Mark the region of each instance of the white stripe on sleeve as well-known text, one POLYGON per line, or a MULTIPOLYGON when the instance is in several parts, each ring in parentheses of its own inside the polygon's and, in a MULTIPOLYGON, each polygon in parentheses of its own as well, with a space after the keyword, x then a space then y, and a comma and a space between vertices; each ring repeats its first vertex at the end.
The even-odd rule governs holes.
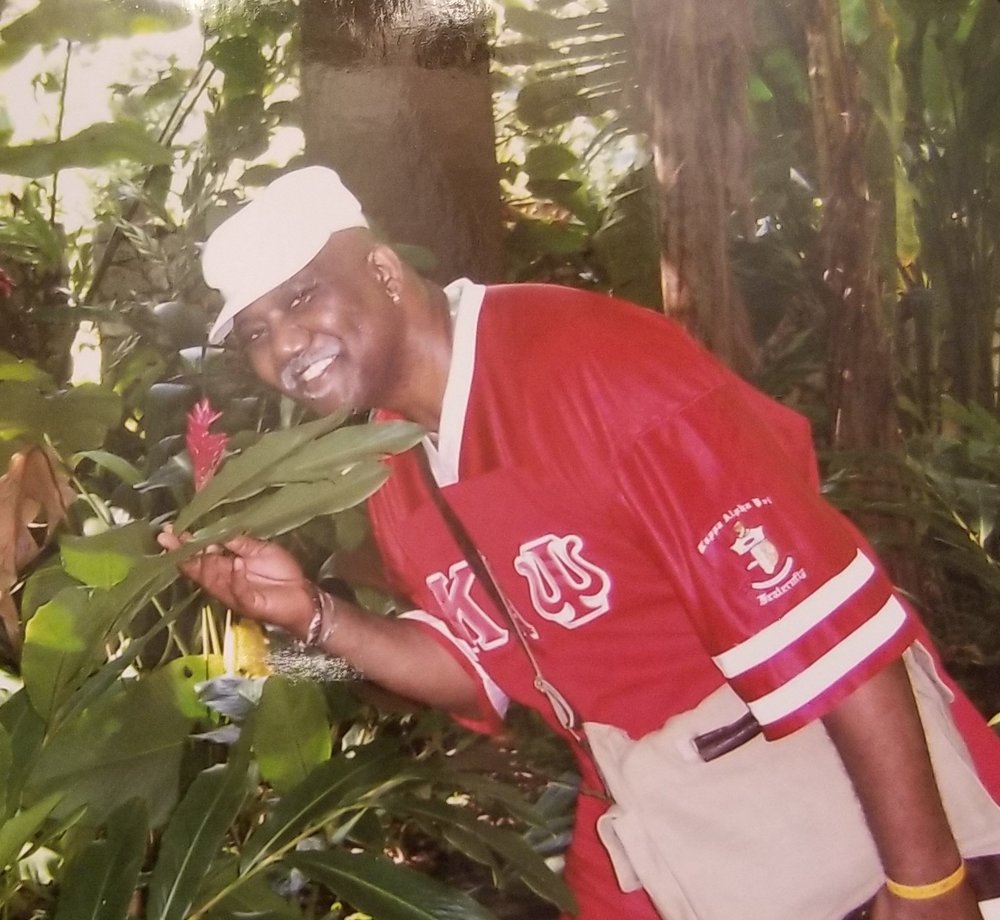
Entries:
POLYGON ((468 643, 453 634, 441 620, 420 609, 414 609, 401 614, 400 618, 418 621, 429 625, 446 638, 472 665, 479 677, 490 703, 501 718, 505 716, 510 702, 509 698, 481 666, 474 648, 468 643))
POLYGON ((748 702, 748 707, 762 725, 771 724, 787 716, 818 697, 840 678, 862 662, 888 641, 906 622, 906 612, 896 597, 891 597, 875 616, 867 621, 819 659, 784 684, 755 701, 748 702))
POLYGON ((817 624, 832 614, 863 587, 875 571, 873 563, 859 550, 850 564, 776 621, 742 642, 712 659, 727 678, 733 678, 777 655, 817 624))

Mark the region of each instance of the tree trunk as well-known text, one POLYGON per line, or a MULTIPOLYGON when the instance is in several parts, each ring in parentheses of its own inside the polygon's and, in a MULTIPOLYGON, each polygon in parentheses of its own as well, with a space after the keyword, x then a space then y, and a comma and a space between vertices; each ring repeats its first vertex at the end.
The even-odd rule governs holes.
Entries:
POLYGON ((334 166, 361 201, 374 227, 394 243, 420 247, 432 254, 434 262, 417 266, 441 283, 463 274, 482 281, 497 280, 502 271, 501 216, 489 73, 488 17, 482 0, 457 0, 446 7, 428 0, 302 0, 302 98, 307 160, 334 166))
POLYGON ((747 177, 750 142, 747 114, 748 49, 752 38, 751 5, 739 0, 631 0, 639 75, 645 98, 656 171, 662 283, 665 311, 683 322, 720 357, 740 373, 749 374, 755 367, 757 357, 746 309, 733 275, 729 255, 729 241, 734 222, 745 224, 735 229, 745 233, 749 198, 747 177))
POLYGON ((825 204, 820 240, 824 281, 831 295, 827 376, 827 400, 830 419, 829 444, 840 450, 889 448, 898 445, 891 342, 883 314, 884 280, 879 274, 876 252, 879 216, 878 205, 870 198, 865 165, 866 117, 859 100, 856 69, 848 62, 841 30, 839 4, 834 0, 812 0, 806 28, 820 192, 825 204))

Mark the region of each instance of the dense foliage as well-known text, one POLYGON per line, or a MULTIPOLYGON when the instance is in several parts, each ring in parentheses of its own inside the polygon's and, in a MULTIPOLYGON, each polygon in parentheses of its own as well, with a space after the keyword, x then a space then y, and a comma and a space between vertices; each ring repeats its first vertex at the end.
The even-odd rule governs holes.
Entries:
MULTIPOLYGON (((568 894, 544 862, 564 845, 572 790, 563 753, 530 729, 496 746, 392 700, 374 708, 352 685, 269 675, 265 637, 201 597, 175 575, 178 556, 239 530, 280 536, 319 579, 336 575, 338 557, 362 540, 363 519, 353 508, 381 482, 379 457, 411 445, 420 432, 330 420, 303 424, 293 408, 259 393, 227 352, 202 344, 213 301, 195 266, 196 243, 240 195, 298 157, 275 144, 297 125, 297 6, 292 0, 216 1, 203 14, 200 55, 160 59, 111 88, 109 118, 64 137, 64 108, 81 59, 109 40, 182 27, 188 18, 175 3, 40 0, 35 6, 0 3, 0 69, 41 55, 33 92, 52 113, 53 135, 11 145, 9 119, 0 116, 0 173, 10 178, 0 231, 0 513, 0 790, 0 917, 260 917, 489 918, 494 885, 566 905, 568 894), (196 495, 184 432, 186 412, 204 395, 225 412, 214 427, 230 435, 222 470, 196 495), (71 385, 73 342, 83 324, 94 324, 103 361, 96 382, 71 385), (72 223, 64 198, 70 179, 84 174, 99 184, 88 219, 72 223), (196 539, 176 555, 156 554, 153 534, 175 517, 196 539)), ((998 203, 992 199, 1000 118, 994 75, 1000 51, 1000 6, 991 0, 841 0, 843 34, 863 81, 867 175, 880 210, 878 258, 888 285, 884 328, 892 340, 905 451, 829 456, 829 492, 850 507, 849 483, 891 472, 898 484, 879 510, 908 526, 872 533, 920 561, 920 594, 931 623, 984 709, 1000 709, 994 665, 1000 660, 998 544, 1000 453, 996 360, 998 203)), ((644 32, 623 0, 508 2, 497 6, 496 103, 510 278, 552 280, 611 291, 655 308, 660 305, 653 174, 644 143, 634 51, 644 32)), ((730 250, 761 356, 757 382, 826 425, 823 381, 831 307, 817 259, 824 204, 818 191, 803 1, 758 0, 749 93, 754 144, 750 233, 734 221, 730 250)), ((392 600, 367 590, 362 599, 390 615, 392 600)))

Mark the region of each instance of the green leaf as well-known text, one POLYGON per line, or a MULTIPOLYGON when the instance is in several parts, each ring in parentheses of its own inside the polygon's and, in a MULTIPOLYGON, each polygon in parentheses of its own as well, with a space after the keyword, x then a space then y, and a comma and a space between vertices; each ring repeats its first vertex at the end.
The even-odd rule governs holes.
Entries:
POLYGON ((575 169, 579 166, 579 157, 568 147, 558 144, 541 144, 530 149, 526 155, 524 168, 531 179, 553 179, 558 178, 575 169))
POLYGON ((394 798, 390 805, 394 814, 404 813, 437 827, 447 836, 451 835, 456 845, 472 855, 484 847, 498 854, 515 870, 518 877, 535 892, 558 906, 563 911, 575 911, 575 903, 572 893, 564 881, 550 870, 541 856, 517 833, 477 820, 476 816, 457 807, 411 796, 394 798))
POLYGON ((212 767, 198 775, 175 812, 163 835, 158 858, 150 880, 147 916, 151 920, 182 920, 187 915, 232 823, 236 818, 249 791, 249 758, 245 745, 239 745, 232 755, 229 764, 212 767))
POLYGON ((871 34, 872 28, 865 0, 840 0, 841 20, 845 43, 853 45, 862 45, 871 34))
POLYGON ((207 59, 225 74, 223 93, 227 99, 250 94, 262 94, 267 77, 267 63, 263 55, 259 42, 248 36, 244 35, 222 40, 213 45, 206 54, 207 59))
POLYGON ((86 710, 58 726, 41 753, 27 782, 25 793, 38 799, 57 792, 63 795, 55 814, 59 818, 86 807, 85 822, 93 826, 102 822, 108 814, 132 798, 145 801, 152 827, 162 825, 173 808, 177 794, 180 764, 191 723, 176 700, 186 690, 192 693, 198 676, 164 669, 142 678, 114 686, 86 710))
POLYGON ((64 569, 80 582, 92 587, 111 588, 123 581, 143 554, 154 547, 151 526, 147 521, 138 521, 86 537, 64 536, 60 542, 60 553, 64 569))
POLYGON ((313 769, 330 758, 332 750, 331 730, 327 719, 324 695, 320 687, 312 682, 293 682, 280 676, 271 676, 265 683, 254 721, 254 747, 262 778, 270 783, 280 793, 284 794, 303 781, 313 769))
POLYGON ((103 450, 90 450, 76 453, 72 458, 72 465, 75 469, 84 460, 88 460, 116 476, 130 486, 135 486, 141 481, 143 477, 140 471, 132 464, 119 455, 103 450))
POLYGON ((146 556, 136 561, 126 578, 109 590, 95 590, 92 594, 87 615, 100 622, 107 635, 127 626, 136 613, 149 602, 151 598, 178 578, 177 563, 204 548, 205 544, 199 542, 189 544, 174 552, 156 556, 146 556))
POLYGON ((262 826, 255 830, 244 845, 242 857, 242 872, 248 872, 263 860, 277 852, 291 847, 299 836, 323 824, 340 810, 345 814, 370 807, 379 793, 392 788, 408 779, 409 757, 396 746, 376 743, 351 750, 335 757, 313 770, 304 781, 282 798, 262 826))
POLYGON ((35 443, 42 443, 47 436, 62 453, 71 453, 81 450, 100 447, 109 429, 119 422, 121 410, 120 397, 108 388, 95 385, 83 385, 67 391, 52 393, 44 392, 36 382, 0 381, 0 440, 19 437, 26 438, 35 443))
POLYGON ((32 772, 45 735, 45 723, 31 706, 26 692, 22 688, 6 700, 0 708, 0 724, 10 739, 12 757, 4 784, 4 796, 6 800, 5 816, 15 812, 20 803, 22 789, 27 778, 32 772))
POLYGON ((215 861, 196 899, 196 904, 205 904, 215 900, 214 905, 207 915, 212 920, 282 920, 302 920, 303 916, 299 908, 288 903, 274 890, 266 873, 239 876, 239 859, 225 854, 215 861))
POLYGON ((0 147, 0 173, 40 179, 67 168, 103 168, 125 161, 137 162, 146 165, 168 165, 173 158, 170 149, 152 138, 140 124, 121 120, 121 122, 95 124, 68 138, 56 141, 40 142, 17 146, 0 147))
POLYGON ((104 837, 90 842, 69 861, 60 876, 60 891, 54 920, 124 920, 138 881, 139 872, 145 856, 148 827, 145 807, 141 801, 126 802, 110 816, 104 837))
POLYGON ((525 85, 518 95, 516 108, 518 117, 526 126, 534 128, 547 128, 567 123, 579 115, 586 114, 583 98, 581 94, 586 84, 582 77, 573 75, 563 77, 541 80, 525 85))
POLYGON ((384 858, 365 853, 352 854, 337 849, 320 853, 297 853, 285 861, 312 879, 321 883, 356 908, 380 920, 495 920, 495 915, 463 893, 450 888, 414 870, 397 865, 384 858))
POLYGON ((128 4, 110 3, 106 0, 41 0, 36 6, 0 31, 0 64, 7 65, 19 60, 36 46, 47 46, 59 41, 94 42, 102 38, 117 36, 128 36, 141 32, 175 29, 188 23, 190 18, 183 6, 166 0, 130 0, 128 4))
POLYGON ((581 224, 558 224, 544 220, 522 219, 517 222, 511 235, 511 246, 517 250, 536 254, 540 253, 564 256, 579 252, 589 244, 589 235, 586 228, 581 224))
POLYGON ((63 589, 49 602, 40 607, 26 625, 22 664, 24 687, 36 711, 48 722, 58 708, 83 681, 89 671, 99 663, 103 656, 103 640, 105 633, 102 622, 89 615, 90 595, 85 589, 78 586, 63 589))
POLYGON ((0 349, 0 381, 13 381, 32 382, 45 387, 54 387, 54 382, 49 375, 32 362, 18 358, 6 351, 0 349))
POLYGON ((252 533, 260 537, 272 537, 290 531, 321 515, 332 514, 360 503, 376 491, 389 475, 389 469, 380 463, 372 462, 358 464, 331 481, 288 485, 275 491, 245 508, 196 533, 198 539, 218 542, 238 533, 252 533))
POLYGON ((0 825, 8 813, 7 791, 13 765, 13 753, 10 735, 0 723, 0 791, 0 825))
POLYGON ((4 821, 0 828, 0 872, 7 868, 19 855, 24 846, 32 839, 58 805, 62 796, 60 792, 55 792, 4 821))
POLYGON ((268 477, 271 484, 320 481, 336 473, 338 469, 361 460, 377 458, 402 452, 416 445, 426 432, 419 426, 410 422, 393 421, 343 427, 308 444, 282 460, 273 467, 268 477))
POLYGON ((313 439, 332 430, 344 422, 345 415, 325 417, 290 429, 265 434, 258 442, 238 455, 227 460, 219 471, 179 514, 175 522, 175 527, 179 533, 190 529, 191 525, 210 510, 229 500, 232 495, 244 496, 252 495, 266 487, 269 470, 282 459, 313 439))

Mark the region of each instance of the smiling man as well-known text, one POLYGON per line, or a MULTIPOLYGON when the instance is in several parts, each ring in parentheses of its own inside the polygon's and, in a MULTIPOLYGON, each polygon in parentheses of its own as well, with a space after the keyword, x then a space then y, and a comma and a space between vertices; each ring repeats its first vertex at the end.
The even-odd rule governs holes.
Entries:
MULTIPOLYGON (((606 799, 581 794, 567 872, 585 920, 722 917, 730 920, 838 920, 869 899, 874 920, 968 920, 982 916, 971 882, 984 902, 999 895, 1000 812, 968 766, 974 760, 996 786, 996 740, 961 695, 952 706, 972 755, 957 737, 916 622, 856 530, 821 500, 806 422, 737 379, 666 318, 607 297, 548 285, 480 286, 464 280, 443 289, 418 276, 372 234, 358 203, 331 170, 312 167, 283 176, 213 233, 203 252, 204 277, 225 296, 211 341, 234 337, 258 378, 319 415, 349 408, 417 421, 430 432, 421 446, 389 461, 394 475, 369 504, 373 528, 394 588, 413 605, 399 617, 381 617, 319 591, 285 551, 247 536, 187 562, 183 571, 228 605, 346 659, 369 679, 485 731, 497 731, 512 700, 534 708, 565 737, 579 758, 585 792, 602 783, 592 759, 670 724, 695 726, 680 758, 703 774, 759 752, 790 780, 770 818, 778 837, 813 813, 793 790, 797 778, 820 768, 797 744, 818 731, 831 750, 863 835, 844 850, 826 845, 841 832, 837 813, 810 831, 817 847, 795 847, 769 872, 746 872, 752 853, 767 843, 762 821, 709 795, 682 831, 649 821, 653 871, 625 864, 606 799), (439 487, 478 547, 467 555, 434 494, 439 487), (700 848, 713 824, 732 837, 731 851, 703 859, 700 848), (591 751, 562 711, 565 702, 596 727, 591 751), (497 599, 475 558, 481 551, 503 596, 497 599), (677 903, 662 883, 676 872, 685 891, 677 903), (768 900, 780 890, 798 906, 779 913, 768 900)), ((652 770, 636 791, 640 807, 675 791, 665 771, 652 770)), ((616 787, 619 763, 601 759, 605 781, 616 787)), ((700 785, 675 794, 694 806, 700 785)), ((179 538, 167 531, 162 545, 175 548, 179 538)))

